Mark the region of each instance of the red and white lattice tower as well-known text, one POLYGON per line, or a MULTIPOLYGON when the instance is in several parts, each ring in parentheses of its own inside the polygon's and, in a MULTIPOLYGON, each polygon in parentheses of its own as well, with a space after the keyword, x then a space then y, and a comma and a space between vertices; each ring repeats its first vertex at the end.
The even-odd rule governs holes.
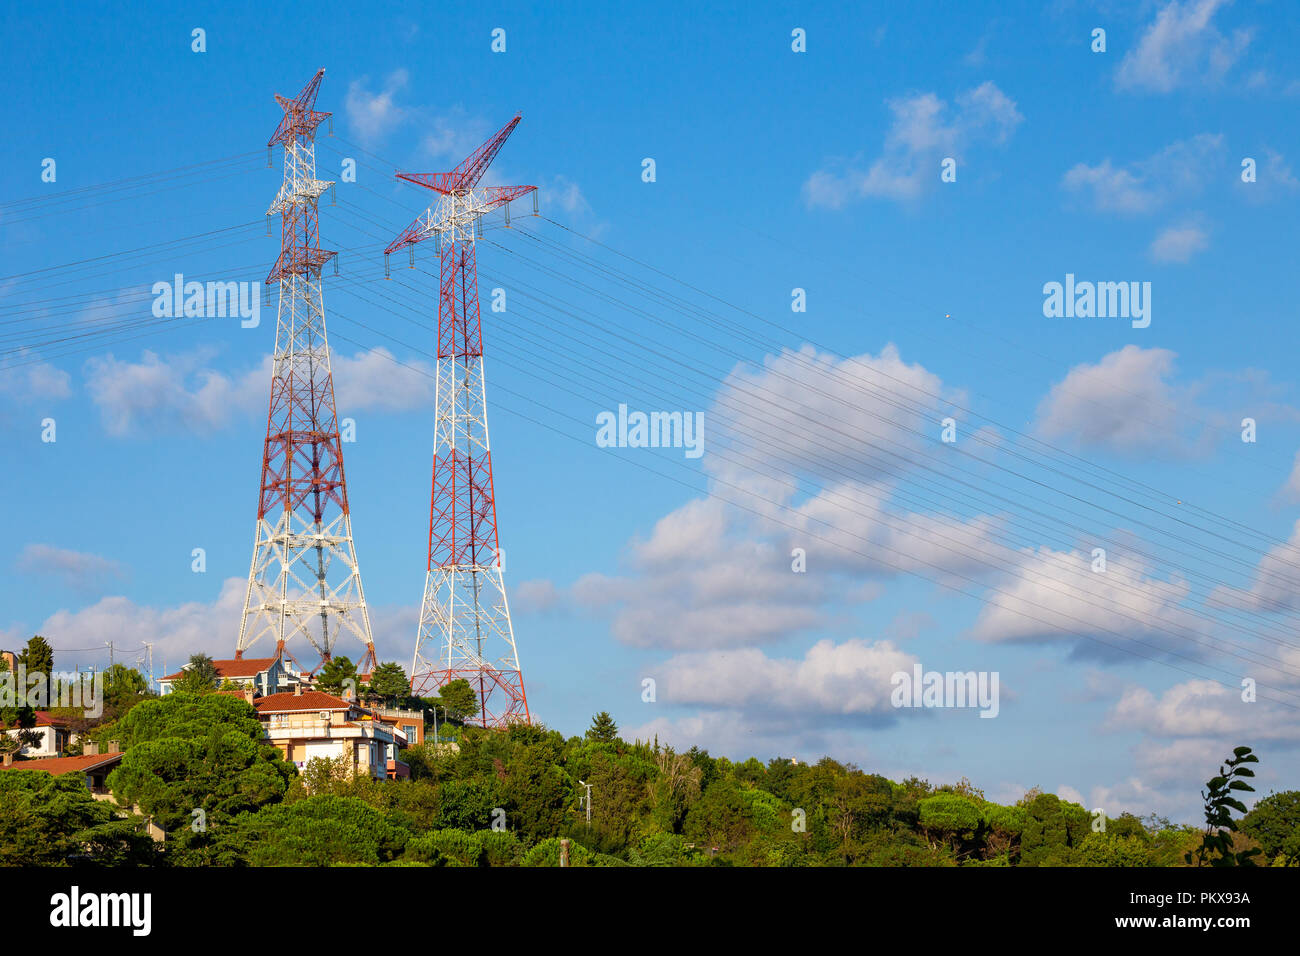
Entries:
POLYGON ((485 395, 482 340, 475 254, 476 229, 481 215, 535 190, 536 186, 478 187, 477 183, 520 120, 519 114, 451 172, 432 174, 397 174, 399 178, 434 190, 441 198, 390 244, 384 254, 436 237, 440 256, 439 314, 437 352, 435 457, 433 466, 427 574, 411 674, 412 689, 417 696, 432 692, 457 679, 466 679, 478 694, 482 726, 501 727, 530 718, 501 569, 485 395))
POLYGON ((274 640, 277 654, 288 653, 286 645, 301 634, 319 653, 321 662, 329 660, 341 635, 356 637, 366 649, 358 671, 367 672, 375 664, 373 640, 353 543, 322 296, 321 267, 335 254, 319 247, 317 198, 332 184, 315 178, 314 134, 319 124, 331 114, 313 109, 324 72, 322 68, 294 99, 275 96, 285 115, 267 146, 284 145, 284 181, 267 215, 281 215, 281 251, 265 282, 279 284, 279 305, 270 400, 253 553, 236 657, 263 638, 274 640))

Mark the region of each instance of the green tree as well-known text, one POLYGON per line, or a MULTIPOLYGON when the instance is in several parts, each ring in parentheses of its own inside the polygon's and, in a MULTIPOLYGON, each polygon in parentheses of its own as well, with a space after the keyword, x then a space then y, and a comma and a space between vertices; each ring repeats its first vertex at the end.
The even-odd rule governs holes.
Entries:
POLYGON ((474 690, 466 679, 456 679, 443 686, 436 701, 436 705, 441 713, 449 720, 456 723, 463 723, 478 713, 478 701, 474 690))
POLYGON ((390 821, 384 812, 357 798, 326 794, 311 797, 290 805, 276 805, 241 817, 219 835, 215 849, 216 858, 225 863, 244 862, 254 866, 286 866, 379 865, 400 856, 411 836, 410 831, 390 821))
POLYGON ((404 669, 398 664, 394 662, 388 662, 379 665, 373 673, 371 683, 371 690, 376 694, 392 702, 403 702, 409 699, 411 692, 410 684, 404 669))
POLYGON ((984 824, 985 816, 979 800, 957 792, 940 792, 919 801, 919 821, 926 838, 932 842, 937 838, 946 842, 958 858, 970 853, 984 824))
POLYGON ((1259 801, 1255 806, 1241 821, 1240 830, 1258 842, 1267 858, 1272 859, 1280 858, 1285 865, 1292 866, 1300 865, 1300 791, 1293 790, 1273 793, 1259 801))
POLYGON ((1091 830, 1091 819, 1086 809, 1076 804, 1061 800, 1053 794, 1039 793, 1026 802, 1022 801, 1026 815, 1021 845, 1022 864, 1034 866, 1057 866, 1070 865, 1073 848, 1080 844, 1091 830))
POLYGON ((250 704, 233 696, 177 692, 137 704, 116 726, 100 730, 101 736, 116 735, 126 747, 125 756, 106 781, 121 804, 137 805, 169 834, 167 843, 189 863, 206 863, 211 831, 220 829, 239 814, 251 812, 282 800, 294 771, 264 739, 262 726, 250 704))
MULTIPOLYGON (((92 714, 84 707, 65 707, 52 709, 53 713, 66 721, 72 734, 81 737, 98 726, 118 720, 136 704, 150 696, 146 679, 139 671, 116 662, 101 673, 103 695, 99 715, 92 714)), ((69 746, 69 753, 81 753, 81 741, 69 746)), ((83 702, 91 686, 91 680, 84 680, 83 685, 83 702)))
POLYGON ((42 680, 37 686, 29 688, 30 702, 35 706, 46 707, 50 704, 50 678, 54 670, 54 657, 53 648, 43 636, 35 635, 27 643, 24 649, 18 653, 17 660, 29 676, 36 674, 42 675, 42 680))
POLYGON ((206 654, 200 653, 192 655, 182 675, 173 685, 173 690, 194 693, 202 693, 215 689, 218 679, 218 672, 212 659, 206 654))
POLYGON ((140 818, 122 819, 110 803, 95 800, 87 789, 82 775, 73 773, 57 776, 41 771, 16 769, 0 773, 0 866, 62 866, 81 859, 107 865, 119 866, 147 864, 155 859, 154 843, 143 831, 140 818))
POLYGON ((688 840, 702 845, 710 850, 715 847, 723 853, 729 853, 741 846, 751 834, 751 827, 745 815, 745 807, 737 784, 731 779, 719 779, 709 786, 687 814, 684 823, 684 834, 688 840))
POLYGON ((356 667, 347 656, 332 657, 321 669, 316 678, 316 684, 323 691, 334 694, 342 693, 346 685, 355 688, 356 684, 356 667))
MULTIPOLYGON (((24 703, 22 706, 0 707, 0 730, 8 732, 0 732, 0 755, 17 753, 26 745, 38 746, 42 740, 42 735, 32 729, 35 725, 35 710, 24 703)), ((25 701, 26 688, 20 688, 15 684, 14 691, 19 700, 25 701)), ((0 657, 0 673, 8 672, 8 661, 0 657)))
POLYGON ((593 717, 592 722, 585 735, 587 739, 599 742, 612 742, 618 739, 618 728, 612 717, 606 711, 602 711, 593 717))
POLYGON ((1254 847, 1239 851, 1234 850, 1233 834, 1239 830, 1230 812, 1234 809, 1244 814, 1248 811, 1243 803, 1233 796, 1233 792, 1253 792, 1254 788, 1239 778, 1255 776, 1254 772, 1243 764, 1259 762, 1250 747, 1240 746, 1233 750, 1233 756, 1220 766, 1218 775, 1210 779, 1202 792, 1206 824, 1200 847, 1184 856, 1188 865, 1221 867, 1236 866, 1255 866, 1252 857, 1260 853, 1260 848, 1254 847))

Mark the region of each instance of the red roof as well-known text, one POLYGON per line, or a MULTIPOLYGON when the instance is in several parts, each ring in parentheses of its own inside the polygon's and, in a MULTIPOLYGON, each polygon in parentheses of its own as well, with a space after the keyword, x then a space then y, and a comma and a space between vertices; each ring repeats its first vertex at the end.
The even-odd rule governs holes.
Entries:
POLYGON ((16 761, 8 767, 0 767, 2 769, 36 770, 58 775, 70 772, 85 772, 122 760, 123 752, 107 754, 89 755, 16 761))
POLYGON ((259 714, 270 713, 309 712, 327 710, 346 710, 355 705, 348 701, 323 692, 306 690, 299 694, 288 692, 269 695, 255 699, 252 704, 259 714))
MULTIPOLYGON (((33 712, 35 718, 34 727, 64 727, 68 726, 69 722, 66 718, 56 716, 47 711, 41 710, 37 710, 33 712)), ((10 726, 0 721, 0 730, 15 729, 19 729, 17 724, 10 726)))
MULTIPOLYGON (((267 670, 279 659, 277 657, 258 659, 239 659, 217 660, 212 662, 220 678, 244 678, 253 677, 267 670)), ((166 681, 179 680, 187 672, 183 669, 176 673, 160 679, 166 681)))

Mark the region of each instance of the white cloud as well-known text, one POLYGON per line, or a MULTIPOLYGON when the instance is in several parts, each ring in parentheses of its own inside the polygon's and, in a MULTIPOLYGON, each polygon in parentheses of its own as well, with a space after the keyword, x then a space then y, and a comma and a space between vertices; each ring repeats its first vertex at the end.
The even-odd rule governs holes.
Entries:
POLYGON ((1218 84, 1241 58, 1251 41, 1253 31, 1239 28, 1226 37, 1212 22, 1219 9, 1227 5, 1226 0, 1173 0, 1160 9, 1136 46, 1122 60, 1115 77, 1117 88, 1162 93, 1171 92, 1177 88, 1218 84))
POLYGON ((961 404, 965 397, 961 392, 945 388, 941 379, 918 364, 906 364, 893 344, 884 346, 879 355, 835 356, 807 346, 765 357, 761 370, 739 364, 725 379, 708 414, 710 447, 726 446, 729 457, 741 459, 744 465, 730 465, 706 453, 704 460, 713 473, 730 480, 754 482, 759 488, 774 480, 773 492, 792 479, 756 479, 753 464, 761 464, 764 469, 825 476, 830 469, 852 475, 860 483, 880 483, 909 468, 904 459, 932 445, 935 428, 931 408, 948 403, 961 404))
POLYGON ((170 608, 156 608, 140 605, 123 596, 106 597, 90 606, 74 612, 61 610, 47 618, 35 632, 46 636, 55 647, 97 647, 111 640, 120 652, 130 654, 144 642, 153 642, 155 663, 160 668, 165 664, 173 672, 193 654, 202 652, 217 658, 233 656, 247 584, 246 579, 233 577, 223 580, 218 598, 211 602, 189 602, 170 608))
POLYGON ((559 208, 571 216, 578 214, 590 214, 591 206, 576 183, 561 175, 557 175, 551 178, 550 184, 546 189, 546 194, 548 205, 553 205, 559 208))
MULTIPOLYGON (((143 352, 139 362, 121 361, 111 354, 86 361, 86 387, 109 435, 124 436, 162 430, 210 434, 248 416, 264 415, 269 401, 272 361, 268 355, 258 367, 231 375, 206 366, 213 354, 206 349, 193 352, 160 356, 150 351, 143 352)), ((381 347, 349 355, 336 351, 330 356, 338 414, 342 417, 361 411, 403 411, 432 407, 435 377, 430 365, 418 359, 396 360, 390 351, 381 347)))
POLYGON ((89 590, 99 587, 109 578, 121 579, 125 577, 125 569, 120 563, 96 554, 63 549, 40 543, 34 543, 26 546, 15 562, 16 569, 23 572, 54 577, 66 585, 81 590, 89 590))
MULTIPOLYGON (((338 414, 343 415, 356 411, 405 411, 415 409, 431 409, 434 402, 435 372, 429 364, 418 359, 397 360, 387 348, 378 347, 365 352, 358 352, 351 356, 335 353, 331 358, 338 414)), ((263 387, 269 389, 269 375, 263 387)))
POLYGON ((908 200, 918 198, 928 182, 939 182, 939 161, 948 156, 961 161, 970 147, 980 142, 1005 143, 1023 119, 1014 102, 990 81, 957 96, 953 107, 930 91, 887 101, 893 120, 886 134, 881 156, 863 170, 856 163, 815 171, 804 184, 804 196, 809 205, 839 208, 854 200, 869 198, 908 200))
POLYGON ((589 575, 574 586, 578 600, 614 611, 613 633, 628 645, 667 647, 734 647, 769 642, 837 623, 822 610, 832 597, 844 607, 876 600, 883 591, 872 577, 889 578, 911 571, 924 577, 985 574, 999 555, 1013 561, 1017 556, 994 540, 1000 522, 996 516, 951 517, 891 508, 893 483, 919 466, 907 458, 937 445, 938 423, 925 407, 898 408, 900 394, 924 406, 959 396, 923 367, 905 364, 891 345, 879 354, 840 359, 805 348, 768 357, 761 369, 736 368, 725 380, 708 415, 710 451, 725 448, 727 457, 706 453, 704 463, 714 480, 713 497, 690 502, 660 520, 649 539, 630 543, 628 576, 589 575), (791 571, 793 550, 803 549, 807 573, 791 571))
POLYGON ((1149 657, 1169 651, 1192 657, 1205 655, 1210 625, 1183 606, 1191 590, 1179 577, 1161 582, 1117 550, 1108 550, 1105 572, 1094 572, 1092 553, 1041 548, 1023 553, 1020 567, 996 583, 999 590, 990 593, 969 635, 976 639, 994 643, 1065 643, 1079 656, 1126 659, 1133 654, 1149 657))
POLYGON ((1282 494, 1285 499, 1292 503, 1300 501, 1300 452, 1297 452, 1294 460, 1292 469, 1282 490, 1282 494))
POLYGON ((1300 744, 1300 729, 1294 719, 1294 710, 1263 698, 1250 702, 1242 701, 1240 689, 1209 680, 1191 679, 1158 692, 1133 684, 1122 690, 1099 729, 1106 733, 1138 736, 1131 749, 1133 764, 1142 770, 1115 783, 1090 782, 1085 785, 1089 796, 1085 806, 1102 808, 1112 818, 1125 811, 1143 815, 1153 811, 1179 821, 1200 823, 1199 791, 1237 746, 1251 746, 1261 760, 1256 769, 1255 794, 1241 794, 1248 806, 1272 789, 1293 785, 1286 770, 1294 764, 1294 752, 1300 744))
POLYGON ((1103 448, 1124 454, 1186 451, 1195 440, 1196 418, 1187 414, 1192 398, 1190 390, 1177 388, 1170 381, 1176 356, 1171 350, 1130 345, 1107 355, 1095 364, 1082 363, 1072 368, 1062 381, 1054 385, 1038 406, 1034 429, 1049 441, 1068 437, 1084 447, 1103 448))
POLYGON ((421 125, 425 132, 421 141, 421 150, 432 160, 449 161, 448 168, 453 167, 475 150, 494 132, 482 118, 471 119, 462 106, 455 105, 440 113, 421 116, 421 125))
POLYGON ((369 77, 365 76, 351 82, 345 97, 344 108, 351 126, 363 143, 372 144, 380 142, 409 116, 409 111, 397 104, 396 97, 408 84, 409 76, 406 70, 400 68, 388 74, 379 92, 372 92, 368 89, 369 77))
MULTIPOLYGON (((112 640, 120 659, 130 660, 144 642, 152 642, 155 665, 159 675, 175 671, 195 653, 204 653, 217 659, 234 657, 247 586, 247 578, 231 577, 222 580, 218 594, 212 601, 191 601, 169 607, 155 607, 139 604, 123 596, 108 596, 78 611, 60 610, 46 619, 34 632, 46 636, 58 651, 58 647, 97 648, 112 640)), ((408 669, 418 617, 417 606, 372 606, 370 611, 372 634, 380 661, 395 660, 408 669)), ((317 662, 316 652, 306 641, 299 638, 289 644, 288 649, 306 667, 317 662)), ((363 646, 350 636, 335 646, 335 653, 359 662, 363 646)), ((247 651, 250 657, 274 655, 274 644, 264 639, 247 651)), ((91 658, 98 661, 104 654, 95 650, 91 658)))
MULTIPOLYGON (((1287 542, 1273 546, 1260 560, 1249 588, 1238 588, 1228 585, 1219 585, 1210 594, 1206 602, 1211 606, 1261 612, 1287 613, 1300 610, 1300 521, 1297 521, 1287 542)), ((1295 668, 1300 669, 1300 649, 1291 648, 1288 655, 1285 647, 1279 655, 1292 658, 1295 668)), ((1300 454, 1297 458, 1297 472, 1293 472, 1293 481, 1300 470, 1300 454)))
POLYGON ((1115 167, 1109 158, 1095 165, 1078 163, 1064 174, 1062 185, 1069 192, 1087 195, 1096 210, 1131 215, 1148 213, 1166 204, 1176 196, 1196 194, 1210 177, 1221 157, 1225 138, 1220 134, 1199 134, 1189 139, 1177 141, 1149 157, 1122 167, 1115 167))
POLYGON ((1163 230, 1151 244, 1150 253, 1155 261, 1168 263, 1186 263, 1195 255, 1208 248, 1208 234, 1204 229, 1194 224, 1186 224, 1181 226, 1172 226, 1163 230))
POLYGON ((910 674, 916 658, 897 649, 888 641, 871 643, 856 639, 837 644, 824 639, 811 646, 802 658, 773 658, 754 648, 677 655, 653 670, 659 675, 657 700, 666 704, 697 705, 713 709, 731 709, 746 712, 761 709, 782 711, 804 719, 817 716, 893 716, 896 712, 891 703, 892 677, 899 670, 910 674))
POLYGON ((564 596, 550 579, 531 579, 514 586, 511 592, 510 601, 512 610, 523 613, 542 613, 562 607, 564 596))
POLYGON ((36 401, 62 400, 71 396, 71 378, 68 373, 51 364, 33 360, 32 353, 18 352, 11 365, 0 369, 0 395, 24 403, 36 401))
POLYGON ((695 648, 734 647, 772 641, 822 624, 822 615, 817 606, 825 595, 822 578, 792 573, 789 555, 768 542, 745 538, 735 514, 717 498, 691 501, 658 521, 649 539, 630 543, 633 576, 620 577, 589 573, 573 585, 574 598, 581 604, 613 611, 612 633, 623 643, 644 647, 695 648))
POLYGON ((112 435, 123 436, 147 431, 170 430, 211 433, 267 404, 269 392, 269 357, 262 367, 232 378, 202 365, 211 356, 207 350, 164 356, 145 350, 139 362, 120 361, 110 353, 85 362, 86 388, 106 430, 112 435))

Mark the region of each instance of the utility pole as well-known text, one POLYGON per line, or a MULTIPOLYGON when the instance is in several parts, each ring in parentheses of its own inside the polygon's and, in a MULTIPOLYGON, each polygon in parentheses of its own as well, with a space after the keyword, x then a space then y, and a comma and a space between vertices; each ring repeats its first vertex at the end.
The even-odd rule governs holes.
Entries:
POLYGON ((286 654, 286 643, 301 634, 320 655, 320 666, 329 661, 339 636, 351 635, 367 649, 357 672, 374 670, 374 646, 353 541, 324 312, 321 269, 336 253, 319 247, 317 199, 332 183, 316 179, 314 138, 318 125, 331 115, 314 109, 323 74, 321 69, 294 99, 276 95, 285 114, 267 146, 283 145, 283 183, 266 216, 281 216, 281 251, 264 284, 278 286, 279 299, 269 411, 262 466, 254 547, 235 658, 264 637, 275 642, 277 656, 286 654))
POLYGON ((437 353, 435 440, 426 580, 411 672, 412 691, 419 696, 465 678, 478 693, 482 726, 503 728, 515 722, 531 723, 502 574, 488 428, 480 309, 477 285, 476 248, 480 219, 486 212, 504 206, 508 224, 508 202, 532 192, 536 202, 536 186, 477 186, 487 169, 521 118, 517 115, 451 172, 428 174, 397 173, 399 178, 434 191, 441 198, 385 248, 385 274, 390 253, 407 248, 414 267, 414 244, 435 237, 440 259, 437 353))
POLYGON ((112 667, 114 663, 114 649, 112 641, 106 641, 105 644, 108 648, 110 652, 110 667, 112 667))
POLYGON ((585 797, 583 802, 585 806, 586 814, 586 828, 590 830, 592 809, 591 805, 592 793, 592 786, 584 781, 579 780, 579 784, 585 787, 585 797))
POLYGON ((153 665, 153 642, 141 642, 146 650, 146 665, 148 673, 148 687, 151 693, 153 691, 155 683, 153 665))

